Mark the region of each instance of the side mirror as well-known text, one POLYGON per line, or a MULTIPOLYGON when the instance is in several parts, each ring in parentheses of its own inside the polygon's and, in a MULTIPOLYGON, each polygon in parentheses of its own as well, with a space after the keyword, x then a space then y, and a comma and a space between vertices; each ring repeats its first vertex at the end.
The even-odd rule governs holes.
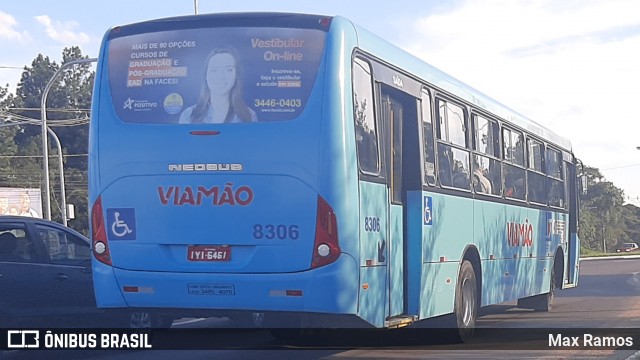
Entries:
POLYGON ((580 175, 580 181, 581 191, 582 195, 587 195, 588 191, 588 187, 587 176, 583 174, 584 175, 580 175))

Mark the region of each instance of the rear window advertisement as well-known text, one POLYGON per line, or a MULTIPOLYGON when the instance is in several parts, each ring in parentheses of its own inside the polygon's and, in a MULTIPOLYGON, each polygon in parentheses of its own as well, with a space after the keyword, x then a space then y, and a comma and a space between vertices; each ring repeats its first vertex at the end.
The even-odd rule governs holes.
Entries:
POLYGON ((109 44, 108 57, 109 82, 115 110, 119 118, 125 122, 190 124, 195 123, 240 123, 289 120, 297 117, 304 108, 315 80, 324 46, 325 33, 318 30, 274 28, 206 28, 141 34, 113 39, 109 44))

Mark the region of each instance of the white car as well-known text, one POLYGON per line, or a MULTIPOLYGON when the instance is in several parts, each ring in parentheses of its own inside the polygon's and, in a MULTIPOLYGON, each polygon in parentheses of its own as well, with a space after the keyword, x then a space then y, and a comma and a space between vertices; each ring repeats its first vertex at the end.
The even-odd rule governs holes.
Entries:
POLYGON ((617 252, 631 252, 638 251, 640 250, 639 246, 635 243, 631 242, 633 243, 624 243, 621 247, 617 249, 617 252))

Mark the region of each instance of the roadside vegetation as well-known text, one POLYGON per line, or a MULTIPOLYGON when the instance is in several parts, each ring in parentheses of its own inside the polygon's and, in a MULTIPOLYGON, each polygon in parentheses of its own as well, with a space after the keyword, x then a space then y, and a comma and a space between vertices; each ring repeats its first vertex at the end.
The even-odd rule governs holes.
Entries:
MULTIPOLYGON (((43 184, 41 137, 41 97, 47 84, 63 63, 86 58, 78 46, 63 49, 62 64, 58 64, 47 56, 40 54, 30 64, 25 66, 15 92, 11 92, 8 84, 0 87, 0 187, 42 188, 43 184)), ((67 197, 66 202, 75 206, 76 219, 69 221, 69 225, 84 234, 88 234, 87 181, 87 171, 88 129, 93 81, 95 74, 88 63, 68 68, 57 80, 49 93, 46 105, 48 124, 59 138, 63 148, 65 183, 67 197)), ((585 166, 588 183, 588 193, 581 198, 579 233, 583 257, 616 254, 616 249, 625 242, 640 242, 640 208, 626 203, 624 191, 606 180, 598 169, 585 166)), ((52 220, 61 221, 60 181, 56 150, 49 141, 50 166, 52 203, 52 220)))

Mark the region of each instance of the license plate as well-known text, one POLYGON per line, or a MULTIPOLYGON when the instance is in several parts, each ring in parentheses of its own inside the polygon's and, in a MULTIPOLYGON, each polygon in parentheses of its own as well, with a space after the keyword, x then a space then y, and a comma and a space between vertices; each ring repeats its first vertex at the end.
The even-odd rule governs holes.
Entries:
POLYGON ((224 296, 231 296, 235 295, 235 290, 233 284, 203 284, 188 284, 188 291, 190 295, 201 295, 224 296))
POLYGON ((228 246, 221 246, 199 245, 188 246, 187 260, 191 261, 202 262, 219 262, 230 261, 231 257, 231 248, 228 246))

